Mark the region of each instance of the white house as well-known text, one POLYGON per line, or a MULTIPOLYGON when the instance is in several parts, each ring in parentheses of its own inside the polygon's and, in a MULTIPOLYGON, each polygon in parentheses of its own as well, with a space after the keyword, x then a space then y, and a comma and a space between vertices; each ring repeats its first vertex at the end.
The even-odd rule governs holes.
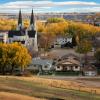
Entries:
POLYGON ((44 72, 49 72, 54 68, 53 64, 53 60, 45 59, 37 58, 38 59, 33 58, 35 59, 32 59, 32 62, 27 69, 32 70, 40 70, 38 71, 42 73, 43 72, 46 73, 44 72))
POLYGON ((66 44, 67 43, 72 43, 72 37, 65 36, 67 37, 57 37, 54 42, 54 47, 61 47, 61 46, 66 44))

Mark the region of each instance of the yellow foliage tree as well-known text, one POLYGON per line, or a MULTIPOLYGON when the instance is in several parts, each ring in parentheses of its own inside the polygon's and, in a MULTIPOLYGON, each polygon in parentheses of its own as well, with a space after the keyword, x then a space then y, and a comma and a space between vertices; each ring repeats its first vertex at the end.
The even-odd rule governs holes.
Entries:
POLYGON ((0 43, 0 66, 1 64, 0 68, 2 73, 5 74, 7 70, 11 73, 12 73, 15 67, 18 67, 22 70, 24 70, 25 66, 26 68, 27 66, 30 62, 31 61, 31 57, 28 52, 28 51, 25 47, 18 43, 6 44, 4 44, 0 43))

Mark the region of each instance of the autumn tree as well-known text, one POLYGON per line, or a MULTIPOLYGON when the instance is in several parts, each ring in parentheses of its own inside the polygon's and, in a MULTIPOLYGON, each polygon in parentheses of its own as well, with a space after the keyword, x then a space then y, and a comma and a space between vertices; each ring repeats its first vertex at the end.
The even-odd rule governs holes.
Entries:
POLYGON ((51 22, 46 24, 45 28, 44 33, 48 33, 53 35, 57 35, 55 36, 60 35, 66 35, 67 33, 68 27, 68 23, 65 21, 58 21, 56 22, 51 22))
POLYGON ((91 51, 92 50, 92 46, 91 41, 85 40, 84 40, 80 41, 81 42, 77 45, 76 52, 77 52, 81 54, 85 54, 84 55, 85 64, 87 64, 87 53, 91 51))
POLYGON ((2 74, 6 74, 6 73, 8 70, 11 74, 13 72, 15 67, 17 67, 23 71, 26 66, 27 68, 27 66, 30 62, 31 61, 31 57, 28 53, 28 51, 25 47, 20 44, 16 43, 8 44, 2 44, 1 42, 0 47, 0 64, 1 66, 0 67, 2 74))
POLYGON ((43 51, 49 51, 47 50, 51 47, 51 43, 52 44, 55 37, 54 36, 54 35, 47 33, 42 33, 42 34, 39 39, 39 47, 43 49, 45 50, 43 51))
POLYGON ((43 33, 45 29, 45 23, 38 21, 37 22, 37 30, 39 33, 43 33))

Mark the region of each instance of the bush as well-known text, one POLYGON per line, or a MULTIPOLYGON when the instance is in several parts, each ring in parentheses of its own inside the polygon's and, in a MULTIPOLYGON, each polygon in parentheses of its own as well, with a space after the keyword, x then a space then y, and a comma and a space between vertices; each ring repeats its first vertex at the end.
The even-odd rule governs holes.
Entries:
POLYGON ((81 74, 81 72, 80 71, 74 72, 76 71, 57 71, 56 70, 55 75, 60 75, 64 76, 62 75, 69 76, 76 76, 81 74))
POLYGON ((22 76, 29 77, 31 77, 33 74, 29 71, 25 71, 22 76))

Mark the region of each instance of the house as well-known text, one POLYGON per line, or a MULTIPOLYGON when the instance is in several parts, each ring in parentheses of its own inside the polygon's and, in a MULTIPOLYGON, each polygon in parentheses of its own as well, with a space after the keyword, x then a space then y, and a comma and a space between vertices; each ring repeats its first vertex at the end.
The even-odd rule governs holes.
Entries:
POLYGON ((78 73, 78 75, 81 71, 81 66, 80 62, 78 58, 72 55, 69 55, 65 57, 61 57, 63 58, 59 60, 55 67, 55 71, 59 73, 59 72, 63 72, 68 74, 69 73, 74 74, 78 73))
POLYGON ((96 76, 97 74, 97 70, 95 66, 90 64, 89 65, 85 65, 83 69, 82 68, 83 72, 83 75, 88 76, 96 76))
POLYGON ((67 44, 72 45, 72 37, 67 37, 69 36, 65 37, 61 36, 59 38, 58 36, 55 40, 53 46, 54 44, 54 48, 58 48, 56 47, 61 48, 64 46, 68 47, 67 46, 67 44))
POLYGON ((37 38, 37 33, 35 23, 35 17, 33 13, 33 10, 32 10, 30 22, 30 27, 28 29, 24 28, 22 18, 21 10, 20 9, 18 21, 18 25, 16 29, 17 30, 10 30, 8 33, 8 43, 17 42, 19 42, 26 46, 29 50, 30 49, 34 48, 34 51, 38 51, 37 38))
POLYGON ((54 67, 53 64, 53 60, 47 59, 36 58, 35 60, 35 57, 32 61, 32 62, 27 69, 30 70, 36 70, 37 72, 37 69, 39 73, 45 73, 43 74, 47 73, 51 73, 54 67))
POLYGON ((55 69, 57 70, 55 71, 80 71, 81 70, 79 61, 72 59, 65 59, 67 60, 60 61, 57 65, 55 69))

